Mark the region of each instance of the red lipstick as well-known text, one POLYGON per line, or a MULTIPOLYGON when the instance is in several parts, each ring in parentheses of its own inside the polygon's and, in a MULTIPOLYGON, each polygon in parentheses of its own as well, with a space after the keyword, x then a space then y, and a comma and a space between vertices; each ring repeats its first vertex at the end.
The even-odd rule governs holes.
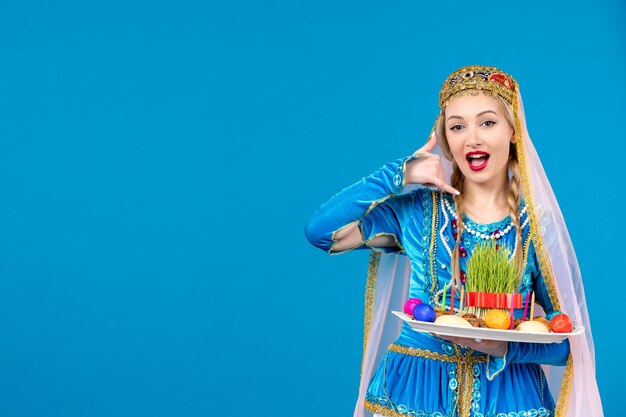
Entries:
POLYGON ((474 171, 480 171, 486 167, 488 163, 489 155, 488 153, 481 151, 471 151, 466 154, 466 159, 470 168, 474 171))

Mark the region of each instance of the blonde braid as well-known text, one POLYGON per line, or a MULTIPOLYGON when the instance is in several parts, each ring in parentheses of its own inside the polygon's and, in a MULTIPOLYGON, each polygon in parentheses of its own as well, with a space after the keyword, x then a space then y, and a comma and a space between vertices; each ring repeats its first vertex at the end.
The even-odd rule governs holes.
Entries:
POLYGON ((509 205, 510 216, 516 231, 515 240, 515 245, 516 249, 512 259, 515 259, 520 277, 523 270, 522 237, 522 231, 520 226, 519 209, 521 198, 521 184, 517 154, 514 145, 512 145, 508 164, 508 168, 512 175, 509 182, 509 192, 507 197, 507 201, 509 205))
POLYGON ((451 186, 460 191, 460 195, 454 197, 457 216, 457 235, 455 241, 455 246, 452 254, 451 263, 451 271, 453 282, 461 283, 460 269, 459 248, 461 241, 461 236, 464 228, 463 217, 463 181, 464 177, 455 160, 452 158, 453 171, 451 177, 451 186))

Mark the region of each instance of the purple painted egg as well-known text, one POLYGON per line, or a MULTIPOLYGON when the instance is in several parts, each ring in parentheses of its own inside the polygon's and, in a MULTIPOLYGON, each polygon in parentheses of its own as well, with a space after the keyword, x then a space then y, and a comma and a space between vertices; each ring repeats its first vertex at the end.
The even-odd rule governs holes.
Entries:
POLYGON ((415 306, 413 310, 413 315, 415 320, 429 322, 434 322, 436 318, 436 314, 434 309, 430 305, 421 303, 415 306))
POLYGON ((410 315, 414 314, 413 313, 413 308, 417 305, 422 303, 422 301, 416 298, 410 298, 405 302, 404 306, 404 310, 405 314, 410 315))

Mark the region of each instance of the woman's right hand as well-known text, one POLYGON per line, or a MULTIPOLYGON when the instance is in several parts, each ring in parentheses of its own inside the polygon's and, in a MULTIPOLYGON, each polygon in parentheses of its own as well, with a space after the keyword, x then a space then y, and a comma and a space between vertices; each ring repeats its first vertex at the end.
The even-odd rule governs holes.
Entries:
POLYGON ((446 182, 440 156, 430 152, 437 143, 437 137, 434 131, 428 142, 422 147, 413 153, 413 156, 418 156, 418 158, 407 162, 405 168, 405 176, 407 184, 419 184, 427 186, 435 186, 447 192, 458 196, 461 193, 446 182))

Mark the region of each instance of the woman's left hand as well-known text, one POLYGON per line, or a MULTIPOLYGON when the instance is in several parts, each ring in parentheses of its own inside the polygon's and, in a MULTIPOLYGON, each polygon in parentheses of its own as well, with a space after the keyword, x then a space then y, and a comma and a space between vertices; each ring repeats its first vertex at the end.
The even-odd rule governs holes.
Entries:
POLYGON ((490 340, 485 340, 452 336, 436 335, 438 337, 460 345, 465 346, 473 350, 497 357, 503 357, 507 350, 508 342, 504 341, 490 340))

